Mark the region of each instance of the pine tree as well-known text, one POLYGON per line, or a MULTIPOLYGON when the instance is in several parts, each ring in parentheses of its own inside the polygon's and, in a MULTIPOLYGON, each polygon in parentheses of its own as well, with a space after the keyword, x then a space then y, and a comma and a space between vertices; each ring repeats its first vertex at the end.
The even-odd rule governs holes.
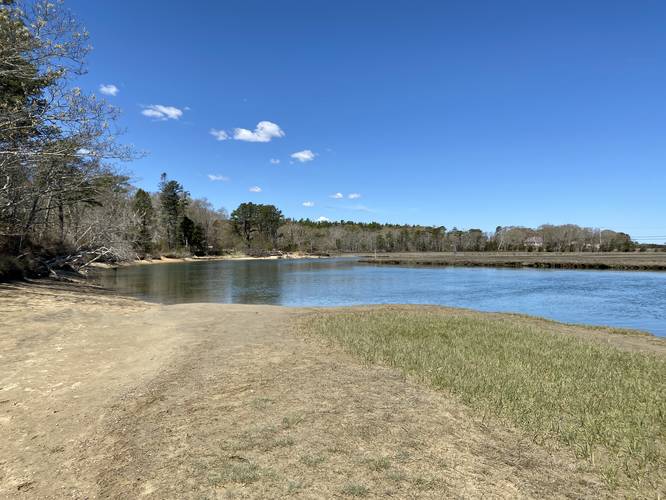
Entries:
POLYGON ((133 203, 133 209, 137 218, 137 227, 135 241, 135 248, 141 255, 149 254, 152 250, 152 241, 154 217, 154 210, 150 195, 142 189, 138 189, 134 196, 133 203))
POLYGON ((188 195, 181 184, 174 180, 168 180, 165 172, 161 176, 159 199, 160 201, 161 220, 166 236, 166 247, 170 250, 177 248, 182 239, 182 231, 181 224, 185 211, 187 205, 188 195))

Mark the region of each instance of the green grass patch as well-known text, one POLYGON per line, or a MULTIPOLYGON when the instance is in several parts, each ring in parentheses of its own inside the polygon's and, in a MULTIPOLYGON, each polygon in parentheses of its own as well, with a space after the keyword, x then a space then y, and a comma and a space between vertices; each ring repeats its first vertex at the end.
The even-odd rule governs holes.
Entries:
POLYGON ((282 428, 285 429, 290 429, 296 426, 302 422, 303 418, 302 416, 298 415, 294 415, 290 416, 287 416, 283 417, 282 422, 282 428))
POLYGON ((228 461, 218 470, 211 472, 209 480, 214 484, 222 484, 235 483, 247 485, 255 482, 259 480, 262 474, 261 469, 254 463, 247 461, 238 461, 240 462, 228 461))
POLYGON ((295 443, 294 439, 288 435, 283 435, 279 429, 273 426, 253 428, 246 430, 236 437, 227 441, 226 446, 229 449, 235 451, 241 451, 258 450, 264 452, 269 452, 275 449, 293 446, 295 443))
POLYGON ((374 472, 379 472, 384 471, 390 468, 391 464, 390 460, 385 457, 380 457, 376 458, 368 458, 364 460, 364 463, 368 469, 374 472))
POLYGON ((308 454, 300 457, 300 462, 310 467, 316 467, 322 464, 326 461, 326 456, 319 454, 308 454))
POLYGON ((344 496, 357 497, 364 497, 368 495, 370 491, 367 487, 361 484, 353 483, 348 483, 343 487, 341 492, 344 496))
POLYGON ((555 332, 555 325, 508 317, 499 321, 483 314, 459 313, 432 310, 414 311, 377 310, 316 314, 306 322, 306 330, 335 340, 350 352, 371 363, 378 363, 399 369, 426 382, 436 388, 448 391, 479 412, 480 418, 498 418, 522 429, 539 444, 560 443, 591 463, 611 487, 621 484, 631 485, 641 491, 658 491, 662 488, 666 469, 666 359, 657 355, 633 352, 555 332))

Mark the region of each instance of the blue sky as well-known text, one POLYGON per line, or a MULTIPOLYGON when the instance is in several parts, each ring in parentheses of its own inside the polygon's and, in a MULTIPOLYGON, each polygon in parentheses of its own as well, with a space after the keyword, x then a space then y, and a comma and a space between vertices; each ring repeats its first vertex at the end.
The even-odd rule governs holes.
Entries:
POLYGON ((182 182, 191 193, 231 210, 243 200, 275 204, 288 216, 440 225, 493 230, 497 224, 536 226, 543 223, 570 223, 623 230, 637 237, 666 236, 666 3, 656 0, 620 1, 340 1, 306 0, 209 2, 68 0, 67 4, 90 31, 94 49, 82 85, 97 92, 103 83, 118 88, 108 99, 123 110, 121 125, 128 130, 123 139, 150 154, 124 167, 133 172, 136 185, 155 191, 161 171, 182 182))

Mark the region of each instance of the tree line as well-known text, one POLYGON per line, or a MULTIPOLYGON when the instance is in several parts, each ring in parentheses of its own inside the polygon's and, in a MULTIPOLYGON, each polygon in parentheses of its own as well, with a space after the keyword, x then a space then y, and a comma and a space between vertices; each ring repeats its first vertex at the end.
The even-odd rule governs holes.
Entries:
POLYGON ((306 251, 373 252, 402 252, 531 251, 568 252, 603 251, 631 251, 638 247, 626 233, 582 227, 575 225, 543 225, 535 229, 523 227, 497 227, 495 232, 485 232, 480 229, 461 230, 455 227, 448 229, 444 226, 431 226, 360 223, 348 221, 332 222, 315 222, 308 220, 287 220, 280 230, 282 248, 306 251))
POLYGON ((631 251, 637 247, 628 234, 614 231, 580 227, 576 225, 543 225, 535 229, 523 227, 497 227, 494 232, 484 232, 479 229, 462 230, 455 227, 386 224, 348 221, 319 221, 285 218, 279 208, 269 204, 242 203, 229 214, 223 209, 214 209, 206 199, 192 199, 179 182, 169 179, 163 173, 158 192, 150 194, 141 189, 136 190, 130 203, 134 220, 126 241, 131 242, 133 251, 141 256, 167 254, 217 255, 237 251, 253 254, 259 254, 273 251, 315 253, 350 252, 407 252, 526 251, 567 252, 631 251))
POLYGON ((401 252, 532 251, 561 252, 602 252, 635 250, 637 246, 626 233, 571 225, 543 225, 535 229, 515 226, 505 227, 498 226, 494 232, 484 232, 479 229, 462 230, 455 227, 386 224, 348 221, 319 221, 285 218, 279 208, 269 204, 242 203, 229 214, 223 209, 214 209, 206 199, 192 199, 179 182, 169 179, 163 173, 158 191, 152 194, 140 189, 135 191, 129 204, 133 218, 126 240, 139 256, 170 254, 218 255, 238 251, 250 254, 260 254, 273 251, 315 253, 350 252, 401 252))
POLYGON ((141 155, 118 142, 117 109, 101 98, 76 86, 76 79, 86 71, 85 60, 90 50, 88 34, 59 2, 1 0, 0 5, 0 257, 0 275, 56 265, 85 265, 93 259, 123 260, 173 254, 217 255, 232 251, 256 253, 271 251, 329 252, 494 251, 628 251, 636 247, 627 234, 572 225, 558 226, 545 225, 535 229, 516 227, 498 227, 494 234, 472 229, 350 222, 321 222, 285 218, 277 206, 244 202, 229 214, 223 208, 215 208, 208 200, 192 198, 181 183, 162 174, 157 192, 151 193, 131 185, 130 176, 116 167, 141 155))

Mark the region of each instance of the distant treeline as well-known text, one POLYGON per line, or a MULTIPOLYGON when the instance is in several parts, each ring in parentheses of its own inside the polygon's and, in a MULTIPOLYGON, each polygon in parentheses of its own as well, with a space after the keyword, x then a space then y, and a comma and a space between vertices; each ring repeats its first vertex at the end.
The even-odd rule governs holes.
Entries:
POLYGON ((574 226, 542 226, 538 228, 500 227, 490 235, 480 230, 349 222, 320 222, 286 219, 275 206, 244 203, 229 214, 223 209, 215 209, 207 200, 192 198, 179 182, 162 175, 158 192, 152 193, 131 186, 129 177, 113 167, 119 161, 128 161, 138 156, 132 149, 119 145, 114 125, 118 110, 93 94, 85 94, 74 82, 85 70, 85 60, 89 50, 87 34, 58 2, 34 0, 27 10, 22 2, 0 1, 0 277, 48 271, 56 267, 85 265, 92 260, 125 260, 152 255, 175 254, 219 254, 235 250, 258 253, 275 250, 313 252, 369 252, 530 250, 539 251, 628 251, 637 247, 626 234, 574 226))
POLYGON ((446 252, 469 251, 538 251, 561 252, 605 251, 630 251, 638 248, 628 234, 573 225, 543 225, 535 229, 520 227, 497 227, 495 232, 484 232, 479 229, 462 230, 455 227, 448 229, 444 226, 423 226, 368 223, 357 223, 348 221, 332 222, 314 222, 307 220, 289 220, 281 228, 281 242, 287 248, 316 251, 371 252, 446 252))
MULTIPOLYGON (((383 224, 346 221, 337 222, 287 219, 276 206, 265 204, 243 203, 229 214, 223 209, 215 209, 206 199, 193 199, 180 183, 169 179, 163 173, 158 192, 152 194, 140 189, 133 191, 128 189, 123 198, 114 200, 115 214, 124 213, 128 220, 123 225, 125 231, 115 243, 123 255, 135 253, 141 257, 150 255, 191 253, 198 255, 217 255, 233 251, 261 254, 270 251, 297 251, 309 253, 355 252, 539 251, 556 252, 599 252, 636 250, 637 246, 627 234, 614 231, 580 227, 576 225, 544 225, 535 229, 520 227, 497 227, 494 232, 487 233, 477 229, 461 230, 454 227, 383 224)), ((80 228, 78 223, 71 228, 80 228)))
POLYGON ((497 227, 494 232, 487 233, 477 229, 461 230, 454 227, 383 224, 346 221, 337 222, 287 219, 277 207, 265 204, 243 203, 229 214, 223 209, 216 210, 206 199, 192 199, 179 182, 170 180, 163 173, 159 192, 151 194, 139 189, 127 201, 131 221, 127 226, 130 230, 124 240, 140 255, 187 252, 199 255, 211 254, 216 255, 231 251, 258 253, 275 250, 312 253, 357 252, 539 251, 556 252, 602 252, 635 250, 637 246, 628 234, 573 225, 543 225, 535 229, 520 227, 497 227))

